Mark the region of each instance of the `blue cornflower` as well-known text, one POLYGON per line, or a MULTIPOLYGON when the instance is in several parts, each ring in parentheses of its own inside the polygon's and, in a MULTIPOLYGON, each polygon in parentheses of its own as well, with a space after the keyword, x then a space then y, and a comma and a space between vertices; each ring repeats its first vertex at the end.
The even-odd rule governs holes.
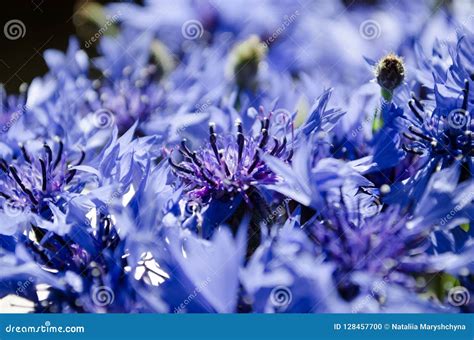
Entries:
MULTIPOLYGON (((348 217, 347 208, 329 208, 322 212, 321 217, 303 226, 324 260, 335 265, 335 269, 333 273, 334 286, 343 300, 354 303, 356 307, 360 302, 361 294, 367 294, 373 281, 360 281, 361 275, 378 280, 388 287, 394 285, 406 289, 406 293, 417 293, 424 292, 429 288, 416 283, 414 279, 427 273, 440 273, 447 272, 457 275, 463 266, 467 266, 469 262, 465 257, 472 253, 471 248, 466 248, 457 253, 451 253, 451 256, 459 255, 459 260, 456 264, 441 256, 430 252, 432 245, 432 234, 436 225, 421 216, 414 219, 405 213, 398 207, 394 206, 374 216, 351 221, 348 217)), ((390 304, 391 296, 394 292, 394 288, 387 288, 372 296, 378 303, 381 310, 390 310, 390 304)), ((420 308, 427 303, 419 299, 420 308)))
MULTIPOLYGON (((474 196, 473 192, 474 180, 461 180, 461 177, 465 171, 458 163, 448 168, 443 169, 433 174, 426 185, 422 181, 420 186, 424 185, 421 196, 415 203, 412 203, 414 211, 412 219, 409 221, 408 226, 422 225, 427 226, 435 225, 439 226, 439 230, 436 231, 433 243, 433 247, 436 252, 453 251, 462 250, 466 243, 472 236, 472 228, 462 229, 460 225, 471 223, 474 215, 474 196)), ((404 204, 404 198, 396 196, 390 199, 397 199, 400 204, 404 204)), ((409 192, 410 197, 413 192, 409 192)))
MULTIPOLYGON (((121 78, 113 79, 106 78, 102 81, 97 80, 95 83, 97 93, 97 97, 89 102, 88 105, 93 114, 98 116, 102 113, 106 119, 104 125, 111 125, 110 121, 114 123, 118 126, 120 133, 124 133, 137 121, 142 122, 147 121, 154 112, 157 111, 162 102, 162 90, 156 81, 154 77, 156 73, 156 67, 149 65, 141 69, 138 76, 132 77, 132 67, 127 67, 123 69, 121 78)), ((99 121, 97 126, 101 127, 99 121)))
POLYGON ((148 34, 138 35, 135 31, 126 30, 116 37, 104 37, 101 41, 99 47, 101 54, 92 64, 102 72, 102 77, 93 81, 92 86, 94 90, 93 94, 89 96, 84 114, 91 111, 97 114, 104 113, 108 114, 106 125, 111 125, 109 120, 117 125, 120 133, 125 133, 136 121, 145 122, 158 108, 162 101, 162 89, 158 83, 161 73, 160 65, 150 64, 151 38, 148 34))
POLYGON ((227 198, 242 195, 248 201, 248 191, 260 185, 277 183, 279 178, 265 163, 261 156, 266 154, 273 156, 288 164, 291 160, 293 153, 286 136, 279 134, 272 135, 272 129, 271 122, 272 118, 271 113, 261 119, 259 135, 255 136, 245 136, 241 121, 236 121, 237 131, 236 135, 219 135, 213 123, 209 124, 209 143, 197 151, 190 151, 184 139, 178 151, 183 157, 181 161, 177 162, 170 157, 169 161, 176 175, 181 179, 190 198, 197 199, 203 202, 207 202, 212 199, 227 198))
MULTIPOLYGON (((466 78, 472 80, 474 72, 474 60, 473 56, 474 46, 474 33, 473 33, 467 29, 461 28, 457 30, 458 35, 456 44, 449 45, 450 60, 449 58, 449 69, 445 73, 437 77, 443 79, 439 83, 443 84, 443 90, 437 95, 442 97, 446 100, 456 102, 460 94, 460 91, 465 85, 466 78)), ((468 101, 472 102, 474 99, 472 92, 470 99, 468 95, 468 101)), ((438 74, 434 73, 435 81, 438 74)))
POLYGON ((405 228, 406 218, 394 208, 369 218, 362 218, 351 222, 347 217, 347 207, 333 208, 329 207, 322 214, 322 218, 307 226, 310 237, 320 249, 326 260, 337 262, 338 274, 344 275, 352 271, 367 270, 387 276, 396 265, 388 264, 388 259, 395 261, 401 260, 414 249, 420 248, 421 252, 428 247, 426 240, 429 230, 411 231, 405 228))
POLYGON ((472 94, 470 82, 474 79, 474 71, 471 51, 473 44, 472 34, 467 33, 459 38, 456 46, 450 49, 451 58, 447 60, 450 64, 449 68, 433 68, 433 88, 427 90, 434 92, 434 99, 423 101, 419 100, 413 94, 408 104, 413 116, 406 118, 408 129, 404 134, 406 140, 403 147, 407 152, 421 156, 425 159, 425 163, 436 169, 447 168, 458 160, 471 172, 474 166, 472 161, 474 144, 473 137, 474 133, 472 117, 472 94))
POLYGON ((309 139, 301 139, 298 144, 291 164, 286 164, 271 155, 265 155, 264 158, 268 165, 283 180, 277 184, 268 184, 267 188, 280 193, 304 205, 320 211, 325 209, 326 205, 338 202, 342 197, 350 207, 351 216, 364 215, 366 211, 375 210, 370 208, 374 203, 374 197, 368 189, 368 195, 360 195, 360 189, 373 187, 372 182, 365 178, 348 163, 326 156, 323 150, 322 155, 318 154, 327 142, 321 140, 319 135, 314 135, 309 139))
POLYGON ((469 80, 465 80, 462 92, 462 102, 460 106, 454 109, 448 107, 445 109, 441 106, 436 106, 435 110, 427 110, 421 101, 414 97, 409 103, 409 106, 414 115, 414 119, 407 119, 409 124, 408 131, 404 132, 404 136, 407 140, 403 145, 404 150, 410 153, 422 156, 427 157, 427 162, 432 162, 437 168, 444 168, 448 167, 458 160, 466 163, 468 168, 472 169, 472 163, 474 140, 473 141, 474 131, 472 124, 472 115, 469 103, 469 97, 470 87, 469 80))
MULTIPOLYGON (((420 282, 424 282, 424 275, 436 273, 440 277, 446 273, 457 278, 465 276, 472 271, 472 240, 471 231, 463 230, 459 225, 472 221, 471 217, 474 212, 472 189, 474 183, 471 179, 458 184, 461 171, 459 166, 454 166, 441 170, 432 175, 428 183, 412 187, 408 193, 397 190, 392 190, 398 193, 390 199, 395 205, 376 216, 358 223, 363 230, 357 232, 357 245, 353 245, 354 248, 362 247, 364 243, 359 243, 366 231, 371 234, 365 243, 368 247, 366 250, 367 258, 363 256, 348 257, 349 261, 357 261, 350 266, 356 268, 360 264, 364 267, 364 261, 370 270, 380 270, 384 273, 391 273, 386 277, 392 281, 391 277, 408 288, 414 287, 410 277, 422 278, 420 282), (422 193, 420 198, 406 203, 407 198, 402 196, 414 197, 421 194, 417 190, 422 193)), ((336 258, 341 259, 352 252, 345 250, 338 254, 334 247, 336 258)), ((341 233, 341 238, 347 245, 351 244, 354 238, 348 238, 341 233)), ((423 292, 430 287, 416 284, 417 289, 423 292)), ((322 244, 321 249, 326 252, 332 247, 322 244)), ((329 229, 323 227, 319 232, 325 234, 329 229)), ((330 218, 333 221, 341 218, 330 218)))
POLYGON ((241 278, 243 289, 240 308, 243 311, 250 311, 259 313, 280 312, 328 312, 331 307, 337 309, 338 302, 331 293, 329 289, 330 285, 332 266, 323 264, 315 256, 314 246, 301 227, 299 214, 302 209, 298 208, 292 217, 286 221, 284 227, 276 226, 263 238, 262 242, 241 272, 241 278), (330 302, 316 306, 318 301, 322 301, 323 296, 330 302))
MULTIPOLYGON (((149 137, 133 140, 137 123, 119 139, 116 127, 108 144, 96 158, 86 164, 67 167, 65 147, 59 142, 55 152, 47 145, 34 156, 24 149, 23 158, 10 167, 9 172, 4 174, 13 192, 20 196, 20 189, 24 189, 20 197, 24 202, 29 198, 31 216, 28 237, 21 232, 13 234, 23 257, 27 256, 31 265, 41 264, 30 274, 35 284, 47 284, 47 296, 41 301, 31 298, 36 312, 156 312, 165 310, 155 286, 145 290, 143 282, 135 278, 133 269, 140 266, 136 257, 132 256, 126 248, 129 243, 125 239, 133 232, 110 212, 114 206, 119 211, 123 210, 125 197, 127 204, 134 196, 133 185, 140 191, 142 174, 148 172, 150 161, 146 158, 151 155, 150 149, 155 140, 149 137), (146 294, 151 294, 157 297, 151 300, 146 294), (77 177, 79 183, 73 184, 77 177), (63 174, 63 169, 70 169, 63 174)), ((3 282, 16 281, 28 274, 26 266, 14 270, 5 265, 6 272, 2 278, 3 282)), ((0 253, 10 244, 1 240, 0 253)))
MULTIPOLYGON (((58 141, 55 154, 51 147, 45 143, 42 152, 32 155, 24 146, 20 146, 22 157, 9 164, 4 159, 0 159, 0 168, 2 172, 0 176, 0 196, 4 201, 4 214, 11 215, 18 211, 37 214, 43 218, 47 219, 51 219, 55 212, 51 206, 56 204, 60 207, 64 202, 63 193, 77 191, 81 184, 79 183, 71 183, 75 176, 76 170, 70 168, 62 141, 58 141)), ((84 159, 86 153, 82 152, 75 164, 79 165, 84 159)), ((15 220, 11 221, 14 225, 15 220)), ((21 222, 20 218, 17 222, 21 222)))
MULTIPOLYGON (((415 267, 419 266, 415 260, 424 261, 427 257, 417 251, 428 247, 429 242, 419 238, 419 232, 407 230, 397 209, 370 218, 365 221, 351 222, 343 208, 330 208, 324 212, 325 218, 301 224, 301 211, 297 209, 283 227, 273 229, 255 252, 242 272, 242 282, 245 289, 242 299, 245 303, 248 310, 259 312, 390 312, 411 311, 415 312, 440 311, 440 307, 419 297, 414 288, 415 280, 404 271, 416 272, 407 261, 413 252, 415 267)), ((426 268, 416 268, 422 273, 426 268)), ((444 264, 438 268, 445 268, 444 264)))

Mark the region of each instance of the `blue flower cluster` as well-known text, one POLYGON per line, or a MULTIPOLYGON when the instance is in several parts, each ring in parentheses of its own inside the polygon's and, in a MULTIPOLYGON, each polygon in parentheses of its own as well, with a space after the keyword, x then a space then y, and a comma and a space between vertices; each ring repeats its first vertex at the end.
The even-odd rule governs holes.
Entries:
POLYGON ((44 55, 49 71, 15 94, 0 93, 0 308, 7 311, 70 313, 82 312, 173 313, 202 312, 235 313, 323 312, 327 313, 402 312, 474 312, 474 99, 474 18, 468 2, 366 1, 237 1, 147 0, 143 6, 126 2, 88 8, 107 18, 115 18, 99 30, 96 58, 73 37, 66 53, 49 49, 44 55))

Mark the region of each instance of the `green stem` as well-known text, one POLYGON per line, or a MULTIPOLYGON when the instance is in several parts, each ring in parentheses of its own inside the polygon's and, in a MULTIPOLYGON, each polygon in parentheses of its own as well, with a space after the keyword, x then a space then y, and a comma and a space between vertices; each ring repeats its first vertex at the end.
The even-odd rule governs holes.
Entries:
MULTIPOLYGON (((376 133, 383 127, 384 123, 382 115, 382 110, 379 108, 377 108, 374 115, 374 118, 372 126, 372 133, 376 133)), ((384 88, 381 88, 381 95, 384 101, 388 103, 392 102, 393 96, 393 92, 384 88)))

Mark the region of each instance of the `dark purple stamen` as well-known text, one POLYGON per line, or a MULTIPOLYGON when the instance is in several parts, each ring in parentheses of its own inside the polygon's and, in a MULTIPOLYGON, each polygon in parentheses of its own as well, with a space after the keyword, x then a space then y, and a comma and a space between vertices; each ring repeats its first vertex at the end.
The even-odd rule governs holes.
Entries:
POLYGON ((419 140, 417 139, 413 136, 405 132, 404 132, 402 133, 404 137, 412 141, 416 141, 415 142, 419 140))
POLYGON ((274 137, 273 136, 274 146, 271 152, 270 151, 270 155, 274 156, 278 150, 279 148, 279 144, 278 140, 274 137))
POLYGON ((238 162, 240 165, 241 161, 243 152, 245 141, 245 139, 243 133, 242 123, 238 121, 237 126, 238 131, 237 134, 238 152, 238 162))
POLYGON ((424 111, 424 108, 420 101, 414 94, 415 93, 411 93, 411 96, 416 106, 420 111, 424 111))
POLYGON ((259 161, 259 156, 257 151, 255 154, 253 163, 252 163, 247 172, 249 174, 251 174, 253 170, 254 170, 257 165, 259 161))
POLYGON ((412 125, 408 127, 409 133, 403 131, 403 137, 417 144, 410 146, 402 145, 403 149, 408 152, 419 155, 426 154, 422 149, 427 149, 431 153, 439 155, 456 154, 469 155, 471 152, 471 147, 472 133, 468 124, 463 125, 458 128, 450 123, 450 114, 463 115, 465 120, 469 114, 468 110, 470 85, 468 80, 464 80, 463 97, 461 108, 441 117, 434 116, 427 120, 423 119, 426 115, 422 103, 412 93, 412 98, 408 103, 411 110, 421 124, 412 125), (435 118, 447 120, 446 124, 440 125, 430 119, 435 118))
POLYGON ((41 165, 42 179, 42 189, 45 193, 47 186, 47 182, 46 167, 45 163, 43 159, 39 159, 41 165))
POLYGON ((8 173, 8 166, 4 159, 1 159, 0 157, 0 168, 3 172, 8 173))
MULTIPOLYGON (((73 170, 68 170, 69 172, 69 174, 67 178, 66 179, 66 184, 70 183, 74 177, 77 172, 74 168, 73 170)), ((81 151, 81 155, 79 160, 78 161, 74 166, 79 166, 84 161, 85 157, 85 153, 82 149, 81 151)))
POLYGON ((188 174, 193 174, 194 172, 178 165, 173 162, 171 158, 169 158, 168 161, 171 166, 177 170, 188 174))
POLYGON ((196 152, 191 152, 187 146, 187 144, 186 146, 187 140, 185 139, 183 139, 181 143, 181 147, 180 150, 179 150, 181 154, 189 159, 199 167, 201 168, 202 167, 202 163, 199 160, 197 156, 196 152))
POLYGON ((211 146, 218 162, 220 165, 220 159, 217 146, 217 136, 215 132, 214 127, 215 125, 212 123, 209 125, 210 139, 211 146))
POLYGON ((50 164, 51 164, 53 156, 52 153, 52 151, 48 144, 47 145, 45 142, 43 146, 47 154, 48 159, 47 163, 50 164))
POLYGON ((464 87, 463 91, 464 95, 462 106, 462 109, 465 113, 467 110, 468 101, 469 95, 469 81, 466 79, 464 83, 464 87))
POLYGON ((18 175, 16 168, 12 165, 11 164, 9 168, 11 175, 12 173, 13 178, 17 183, 20 187, 24 193, 28 195, 33 204, 38 204, 38 202, 31 191, 25 187, 18 175))
POLYGON ((192 159, 192 153, 188 148, 186 144, 187 140, 185 139, 184 138, 181 142, 181 146, 180 151, 182 154, 190 159, 192 159))
MULTIPOLYGON (((415 108, 414 103, 416 103, 415 100, 410 100, 408 104, 411 110, 414 114, 417 119, 421 122, 423 122, 423 118, 421 114, 418 110, 418 108, 415 108)), ((420 109, 421 111, 423 110, 421 109, 420 109)))
POLYGON ((24 145, 22 143, 20 147, 20 148, 22 152, 24 158, 26 162, 30 163, 31 165, 31 161, 29 156, 24 145))
POLYGON ((82 164, 83 160, 84 162, 85 157, 85 153, 82 149, 81 152, 81 156, 78 162, 77 162, 75 166, 77 166, 81 164, 82 164))
POLYGON ((409 147, 404 144, 403 143, 402 148, 403 150, 407 152, 419 155, 423 155, 423 152, 418 149, 413 149, 409 147))
POLYGON ((269 136, 267 128, 261 130, 262 136, 261 142, 259 144, 258 148, 261 149, 265 146, 268 141, 268 138, 269 136))
POLYGON ((276 175, 265 165, 261 158, 261 152, 288 159, 292 157, 292 153, 286 150, 287 138, 278 139, 270 135, 270 120, 267 116, 260 120, 261 126, 259 136, 245 138, 242 121, 237 120, 235 125, 237 130, 235 138, 226 138, 218 141, 215 123, 209 124, 209 147, 199 152, 193 152, 189 149, 186 139, 182 141, 178 151, 183 157, 178 164, 172 157, 167 158, 172 169, 183 181, 187 190, 194 196, 207 199, 208 195, 233 195, 237 192, 246 192, 252 186, 259 182, 269 183, 277 181, 276 175), (273 139, 273 145, 269 146, 269 138, 273 139), (219 149, 220 142, 223 148, 219 149))
POLYGON ((418 130, 412 125, 413 126, 409 126, 409 131, 420 138, 421 138, 429 142, 431 142, 435 141, 434 138, 430 137, 427 136, 420 131, 418 130))
POLYGON ((224 166, 224 170, 225 170, 227 176, 230 176, 231 174, 228 167, 227 163, 225 161, 223 162, 224 166))
POLYGON ((55 162, 53 168, 56 168, 60 162, 62 157, 63 150, 63 146, 64 146, 62 141, 60 139, 59 141, 59 145, 57 157, 55 162))
POLYGON ((196 152, 193 152, 191 156, 192 160, 197 166, 201 168, 202 167, 202 163, 199 160, 197 156, 196 152))
POLYGON ((264 129, 268 130, 270 122, 268 117, 265 117, 263 121, 263 129, 264 129))
POLYGON ((2 192, 0 192, 0 196, 6 199, 10 199, 12 197, 2 192))
POLYGON ((70 170, 68 175, 66 179, 66 183, 69 184, 71 182, 75 175, 77 171, 74 169, 75 170, 70 170))
POLYGON ((282 145, 281 145, 279 150, 276 152, 276 156, 280 156, 279 155, 283 150, 285 150, 287 142, 287 140, 285 136, 283 139, 282 145))

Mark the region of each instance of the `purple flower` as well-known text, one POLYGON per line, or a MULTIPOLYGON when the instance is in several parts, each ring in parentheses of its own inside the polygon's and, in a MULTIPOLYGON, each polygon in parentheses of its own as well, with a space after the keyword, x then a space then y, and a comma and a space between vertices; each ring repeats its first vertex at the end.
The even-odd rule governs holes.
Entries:
POLYGON ((270 155, 279 159, 285 163, 290 163, 293 153, 288 143, 287 137, 276 134, 272 135, 272 129, 271 122, 272 118, 271 114, 262 118, 259 135, 253 136, 245 136, 241 121, 236 121, 237 131, 236 135, 219 135, 216 131, 215 124, 211 123, 209 127, 209 143, 197 151, 190 151, 184 139, 178 151, 183 157, 181 161, 177 162, 170 157, 169 161, 177 176, 183 183, 186 191, 190 198, 206 202, 212 199, 228 198, 243 195, 244 199, 248 201, 248 192, 253 188, 267 184, 276 184, 280 179, 266 164, 262 159, 262 155, 270 155))
POLYGON ((471 166, 472 150, 473 146, 471 126, 471 114, 469 110, 469 92, 470 85, 468 80, 465 80, 462 92, 462 103, 458 108, 442 107, 438 101, 435 111, 427 111, 424 106, 418 99, 414 98, 410 101, 409 105, 415 119, 410 119, 408 130, 404 134, 406 141, 403 147, 407 152, 428 157, 429 161, 434 160, 438 162, 442 168, 450 166, 457 158, 464 158, 467 162, 468 166, 471 166))
MULTIPOLYGON (((21 158, 9 165, 4 159, 0 159, 0 169, 2 173, 0 176, 0 196, 3 200, 3 214, 16 216, 20 215, 24 217, 31 213, 36 214, 47 220, 52 218, 55 215, 54 206, 62 207, 64 200, 69 193, 78 191, 82 184, 78 182, 72 184, 76 171, 70 168, 71 164, 68 164, 67 157, 63 143, 59 141, 56 148, 55 154, 49 145, 45 143, 42 150, 33 155, 23 146, 20 147, 22 153, 21 158)), ((86 154, 82 152, 77 160, 75 165, 81 164, 86 154)), ((20 219, 16 222, 25 222, 20 219)))

